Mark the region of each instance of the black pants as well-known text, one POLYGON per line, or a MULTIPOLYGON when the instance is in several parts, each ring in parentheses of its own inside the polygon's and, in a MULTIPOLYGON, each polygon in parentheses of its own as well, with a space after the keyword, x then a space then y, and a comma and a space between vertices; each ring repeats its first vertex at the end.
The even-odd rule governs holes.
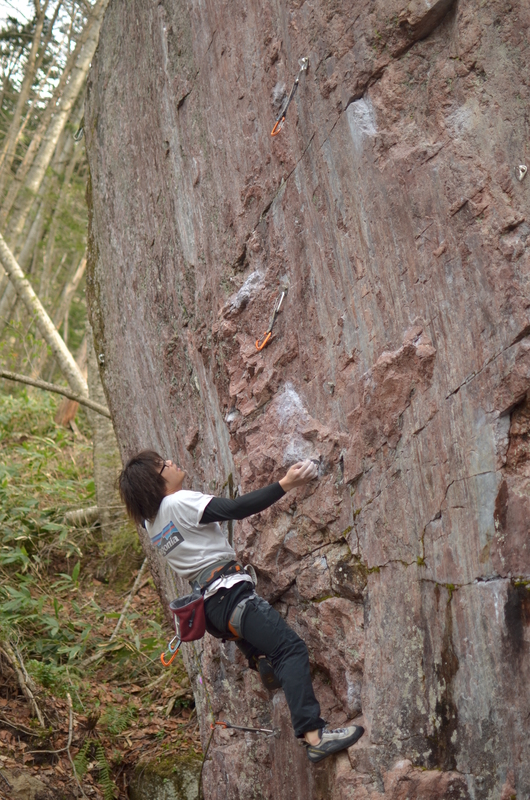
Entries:
MULTIPOLYGON (((273 665, 275 673, 282 685, 291 715, 291 719, 295 735, 301 738, 305 732, 321 728, 326 724, 320 717, 320 707, 313 690, 310 673, 307 647, 301 638, 290 628, 279 614, 264 600, 255 595, 245 605, 241 626, 243 638, 236 643, 248 659, 253 655, 266 655, 273 665)), ((232 635, 228 628, 228 622, 235 606, 245 596, 254 592, 249 582, 242 582, 228 589, 221 589, 205 602, 206 620, 229 639, 232 635)))

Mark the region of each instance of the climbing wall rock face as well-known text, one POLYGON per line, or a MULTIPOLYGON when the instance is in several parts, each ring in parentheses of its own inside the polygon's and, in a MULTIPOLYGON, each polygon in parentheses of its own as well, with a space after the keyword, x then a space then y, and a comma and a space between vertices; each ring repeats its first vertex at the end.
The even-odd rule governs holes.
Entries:
MULTIPOLYGON (((257 568, 260 592, 307 641, 323 715, 333 725, 359 719, 367 733, 353 749, 313 767, 292 735, 282 691, 269 695, 232 645, 207 638, 185 651, 206 744, 211 714, 237 723, 277 727, 281 738, 216 731, 204 771, 206 800, 262 798, 389 800, 440 798, 505 799, 530 795, 530 594, 529 590, 530 430, 530 177, 518 168, 530 161, 529 118, 530 5, 524 0, 335 0, 279 0, 274 4, 235 0, 110 0, 89 81, 85 127, 91 174, 89 304, 101 371, 124 459, 142 447, 153 447, 186 468, 192 488, 226 496, 229 474, 241 493, 278 479, 292 462, 308 457, 319 459, 319 482, 289 495, 264 513, 234 526, 237 550, 257 568), (310 58, 280 135, 269 135, 303 57, 310 58), (283 289, 288 291, 267 347, 256 351, 283 289)), ((186 591, 150 553, 163 594, 186 591)))

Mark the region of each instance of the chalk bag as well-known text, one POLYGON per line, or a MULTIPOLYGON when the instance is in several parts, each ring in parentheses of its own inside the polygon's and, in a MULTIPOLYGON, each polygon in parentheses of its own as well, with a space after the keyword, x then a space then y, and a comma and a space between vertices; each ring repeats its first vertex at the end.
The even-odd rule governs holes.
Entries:
POLYGON ((201 594, 194 593, 172 601, 169 606, 173 615, 176 634, 180 640, 184 642, 197 640, 202 638, 205 633, 205 621, 204 598, 201 594))

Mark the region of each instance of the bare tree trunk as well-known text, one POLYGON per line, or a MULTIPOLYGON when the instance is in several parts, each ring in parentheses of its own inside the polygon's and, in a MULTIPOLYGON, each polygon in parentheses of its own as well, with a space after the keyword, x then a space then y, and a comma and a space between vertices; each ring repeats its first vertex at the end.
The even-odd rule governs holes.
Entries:
POLYGON ((49 345, 66 380, 75 393, 82 396, 88 396, 88 389, 87 384, 73 357, 67 348, 30 284, 8 247, 3 237, 0 234, 0 260, 11 281, 18 295, 25 305, 31 317, 35 318, 36 323, 44 339, 49 345))
POLYGON ((59 328, 63 321, 72 301, 74 295, 84 274, 87 263, 87 257, 85 252, 72 278, 66 283, 62 293, 62 295, 59 307, 54 315, 54 323, 57 329, 59 328))
MULTIPOLYGON (((86 267, 86 253, 82 258, 73 276, 67 280, 63 289, 58 309, 53 316, 53 323, 58 331, 62 324, 66 319, 73 297, 84 274, 86 267)), ((43 347, 42 351, 36 360, 30 374, 31 378, 35 379, 39 378, 43 371, 48 360, 48 355, 47 348, 43 347)), ((86 379, 85 369, 86 363, 86 355, 81 366, 78 353, 76 360, 82 369, 85 379, 86 379)), ((67 343, 67 335, 66 330, 63 330, 63 340, 67 343)))
POLYGON ((43 302, 46 302, 49 294, 49 287, 55 243, 55 241, 60 223, 60 218, 64 208, 70 187, 70 183, 73 173, 83 154, 83 148, 76 146, 66 169, 60 193, 58 198, 49 230, 44 262, 41 274, 39 288, 39 296, 43 302))
MULTIPOLYGON (((54 418, 56 423, 65 426, 75 419, 79 406, 79 402, 68 398, 64 398, 59 405, 54 418)), ((87 377, 87 359, 88 355, 87 338, 86 333, 76 355, 76 361, 86 380, 87 377)), ((33 379, 33 372, 31 376, 33 379)))
MULTIPOLYGON (((67 136, 61 149, 58 145, 52 164, 55 175, 50 177, 46 176, 40 187, 39 192, 34 204, 38 209, 21 251, 17 258, 20 268, 25 270, 30 258, 42 236, 43 231, 49 212, 49 201, 46 196, 51 183, 52 187, 56 179, 56 174, 61 172, 69 158, 72 162, 72 152, 75 148, 79 152, 72 137, 67 136)), ((16 292, 9 282, 9 278, 5 275, 0 282, 0 336, 13 314, 17 300, 16 292)), ((39 294, 43 302, 45 303, 49 290, 51 263, 45 263, 40 281, 39 294)), ((61 188, 59 204, 64 203, 68 190, 68 185, 64 186, 66 181, 70 182, 71 174, 68 174, 69 162, 61 188)), ((74 125, 81 121, 83 110, 83 103, 76 108, 73 121, 74 125)), ((0 273, 5 272, 0 265, 0 273)), ((72 172, 75 167, 75 162, 72 166, 72 172)), ((57 232, 54 228, 54 237, 57 232)), ((56 219, 60 219, 58 213, 56 219)))
MULTIPOLYGON (((39 100, 38 92, 36 92, 34 99, 28 111, 22 124, 18 129, 14 142, 7 142, 7 136, 0 157, 0 196, 2 196, 6 175, 11 167, 16 152, 16 148, 23 132, 32 115, 35 108, 39 100)), ((53 17, 49 25, 46 37, 35 61, 32 67, 32 79, 30 85, 30 89, 37 72, 43 61, 44 57, 53 35, 53 31, 63 0, 58 1, 53 17)), ((49 66, 44 82, 46 83, 52 70, 55 66, 55 58, 49 66)), ((4 91, 4 86, 0 97, 0 108, 2 107, 4 91)), ((21 96, 20 94, 17 103, 17 110, 21 102, 21 96)), ((8 134, 12 134, 14 118, 8 134)), ((44 22, 46 9, 44 9, 42 22, 44 22)), ((42 35, 42 24, 39 36, 42 35)))
POLYGON ((97 5, 90 15, 73 51, 68 57, 57 86, 44 111, 39 125, 32 138, 23 160, 18 169, 15 178, 10 187, 7 195, 2 204, 0 212, 0 228, 4 228, 7 218, 22 187, 26 176, 33 163, 36 154, 49 125, 73 68, 80 53, 90 34, 94 20, 94 14, 97 14, 97 5))
MULTIPOLYGON (((3 187, 5 180, 5 176, 4 171, 6 174, 11 166, 12 161, 16 152, 16 148, 28 123, 31 119, 37 105, 43 99, 39 94, 37 89, 34 93, 34 97, 21 125, 18 130, 15 141, 13 145, 13 157, 10 164, 5 164, 4 161, 6 154, 5 148, 0 157, 0 197, 3 192, 3 187)), ((46 74, 42 81, 42 83, 46 84, 53 69, 56 68, 56 63, 54 59, 50 64, 46 74)), ((0 99, 0 109, 1 107, 1 97, 0 99)))
POLYGON ((47 0, 42 8, 37 0, 35 4, 36 10, 36 25, 20 91, 11 123, 5 141, 0 160, 0 195, 3 190, 3 180, 6 172, 11 166, 15 155, 16 145, 23 110, 27 102, 37 69, 37 56, 41 38, 48 2, 47 0))
MULTIPOLYGON (((117 530, 124 520, 123 506, 116 487, 116 477, 122 465, 113 424, 110 419, 88 412, 93 432, 94 464, 94 478, 99 517, 104 539, 109 539, 117 530)), ((87 322, 88 358, 88 379, 90 398, 100 404, 106 404, 106 400, 98 369, 96 354, 94 350, 92 330, 87 322)))
POLYGON ((8 227, 7 240, 14 240, 22 231, 35 195, 38 191, 51 160, 59 139, 76 101, 84 85, 87 73, 98 42, 99 32, 103 15, 109 0, 99 0, 94 12, 95 18, 88 37, 71 72, 70 80, 63 92, 56 110, 44 135, 38 152, 25 180, 23 190, 19 194, 13 209, 13 215, 8 227))
MULTIPOLYGON (((23 248, 17 260, 20 268, 25 270, 36 247, 42 236, 45 223, 45 210, 46 202, 43 198, 46 190, 46 182, 44 182, 39 193, 42 195, 40 205, 30 230, 23 248)), ((0 288, 5 289, 0 294, 0 336, 13 315, 17 300, 17 293, 6 272, 5 279, 0 284, 0 288)))

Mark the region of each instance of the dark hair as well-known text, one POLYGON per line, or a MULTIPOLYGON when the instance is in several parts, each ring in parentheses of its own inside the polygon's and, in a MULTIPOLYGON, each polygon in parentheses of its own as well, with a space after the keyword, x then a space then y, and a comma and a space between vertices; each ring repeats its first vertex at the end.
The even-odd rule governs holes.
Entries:
POLYGON ((167 483, 160 473, 164 460, 159 454, 152 450, 144 450, 129 459, 118 478, 119 492, 129 515, 136 523, 142 524, 144 520, 152 521, 156 517, 161 503, 166 494, 167 483))

